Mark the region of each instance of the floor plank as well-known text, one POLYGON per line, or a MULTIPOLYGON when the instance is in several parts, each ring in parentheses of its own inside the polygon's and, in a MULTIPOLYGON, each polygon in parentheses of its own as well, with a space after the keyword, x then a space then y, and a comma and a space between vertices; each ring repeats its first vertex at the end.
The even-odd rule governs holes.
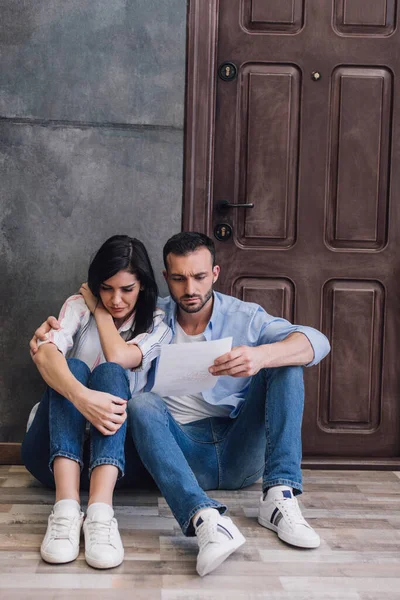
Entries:
MULTIPOLYGON (((213 573, 204 578, 198 577, 195 570, 197 548, 196 539, 183 537, 164 499, 155 492, 124 490, 116 493, 116 512, 125 548, 125 561, 118 568, 107 571, 97 571, 89 567, 84 560, 83 539, 78 560, 66 565, 49 565, 40 560, 39 547, 46 528, 47 518, 54 499, 53 492, 42 487, 20 466, 0 466, 0 600, 53 599, 126 600, 128 593, 137 600, 174 600, 243 599, 290 600, 400 600, 400 473, 387 471, 304 471, 305 493, 299 498, 304 515, 321 536, 320 549, 308 551, 292 548, 279 541, 275 534, 257 524, 257 508, 260 491, 259 482, 239 492, 216 491, 210 495, 228 504, 232 517, 247 539, 247 543, 213 573)), ((82 503, 87 502, 87 494, 83 494, 82 503)))

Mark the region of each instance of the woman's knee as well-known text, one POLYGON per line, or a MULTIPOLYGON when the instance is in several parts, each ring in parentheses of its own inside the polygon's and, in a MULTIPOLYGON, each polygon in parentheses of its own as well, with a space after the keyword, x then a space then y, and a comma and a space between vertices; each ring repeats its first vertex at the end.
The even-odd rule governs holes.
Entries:
POLYGON ((90 378, 89 387, 94 390, 99 391, 104 391, 126 399, 130 399, 130 391, 129 380, 127 375, 125 369, 116 363, 110 362, 106 362, 97 366, 91 373, 90 378))
POLYGON ((104 362, 95 367, 92 372, 92 379, 97 376, 98 377, 102 377, 106 376, 126 378, 126 372, 124 368, 120 365, 116 363, 112 362, 104 362))
POLYGON ((86 363, 85 363, 79 359, 75 358, 67 358, 67 362, 69 369, 76 379, 85 385, 90 377, 90 370, 86 363))

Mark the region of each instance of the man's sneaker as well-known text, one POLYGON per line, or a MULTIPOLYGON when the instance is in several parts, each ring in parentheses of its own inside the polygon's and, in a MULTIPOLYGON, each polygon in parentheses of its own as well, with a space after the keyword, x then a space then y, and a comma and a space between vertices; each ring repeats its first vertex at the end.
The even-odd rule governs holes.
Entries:
POLYGON ((83 520, 83 514, 77 501, 71 499, 59 500, 55 505, 48 519, 48 527, 40 549, 41 556, 46 562, 53 563, 65 563, 70 562, 76 559, 79 553, 80 534, 83 520))
POLYGON ((202 510, 195 523, 195 530, 199 547, 199 553, 197 559, 197 571, 200 576, 204 576, 215 569, 246 541, 244 537, 233 523, 230 518, 221 516, 217 510, 212 508, 202 510))
POLYGON ((320 537, 306 521, 303 517, 297 500, 294 496, 290 487, 284 486, 277 486, 269 489, 266 495, 261 496, 260 501, 258 521, 261 525, 276 532, 279 538, 285 542, 292 545, 304 548, 317 548, 320 544, 320 537))
POLYGON ((110 505, 103 503, 94 503, 87 508, 87 515, 83 526, 85 541, 85 558, 87 563, 91 566, 100 569, 105 569, 115 567, 122 563, 124 556, 124 550, 118 528, 117 520, 114 517, 114 511, 110 505))

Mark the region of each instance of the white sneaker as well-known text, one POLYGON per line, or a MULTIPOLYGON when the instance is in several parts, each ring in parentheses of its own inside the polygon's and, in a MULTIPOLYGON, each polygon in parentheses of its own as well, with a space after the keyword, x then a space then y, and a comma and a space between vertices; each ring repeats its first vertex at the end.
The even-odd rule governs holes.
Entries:
POLYGON ((297 500, 294 496, 290 487, 286 486, 276 486, 269 489, 265 498, 261 496, 260 501, 258 521, 261 525, 276 532, 279 538, 285 542, 292 545, 304 548, 317 548, 320 544, 320 537, 303 517, 297 500))
POLYGON ((87 515, 83 525, 85 541, 85 558, 87 563, 91 566, 100 569, 105 569, 115 567, 122 563, 124 556, 124 550, 118 528, 117 520, 114 517, 114 511, 110 505, 103 503, 94 503, 87 508, 87 515))
POLYGON ((204 509, 198 517, 195 524, 195 530, 199 547, 199 553, 197 559, 197 571, 200 576, 204 576, 214 570, 236 550, 246 542, 245 538, 234 524, 230 518, 221 516, 217 510, 211 508, 209 509, 204 509))
POLYGON ((48 527, 40 549, 41 556, 46 562, 53 563, 65 563, 70 562, 76 559, 79 553, 80 534, 83 520, 83 514, 77 501, 71 499, 59 500, 55 505, 48 519, 48 527))

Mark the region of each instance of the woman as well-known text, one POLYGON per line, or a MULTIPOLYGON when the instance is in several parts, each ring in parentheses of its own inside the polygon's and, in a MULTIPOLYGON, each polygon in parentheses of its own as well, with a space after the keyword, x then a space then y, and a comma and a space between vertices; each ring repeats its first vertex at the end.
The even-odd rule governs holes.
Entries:
POLYGON ((124 552, 112 506, 116 480, 123 476, 125 463, 126 405, 132 394, 144 390, 152 360, 158 355, 161 343, 170 343, 172 333, 163 322, 164 313, 156 308, 158 291, 148 254, 142 242, 127 236, 113 236, 102 245, 89 267, 88 283, 81 286, 80 293, 67 299, 60 312, 60 330, 50 330, 47 341, 42 343, 33 360, 48 386, 23 442, 21 455, 28 470, 45 485, 56 486, 56 502, 49 518, 47 531, 41 546, 41 556, 46 562, 57 563, 70 562, 78 556, 80 533, 83 521, 79 495, 81 470, 88 465, 90 482, 87 514, 83 526, 85 541, 85 556, 87 563, 96 568, 110 568, 122 563, 124 552), (90 422, 90 456, 87 462, 83 452, 87 420, 90 422))

